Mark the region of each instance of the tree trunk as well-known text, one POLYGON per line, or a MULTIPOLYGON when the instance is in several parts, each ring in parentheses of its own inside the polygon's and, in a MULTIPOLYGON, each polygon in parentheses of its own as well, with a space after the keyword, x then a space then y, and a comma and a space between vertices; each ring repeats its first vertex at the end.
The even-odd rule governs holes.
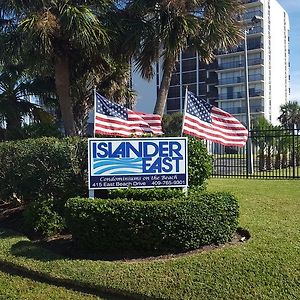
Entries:
POLYGON ((259 171, 264 171, 266 168, 265 151, 265 148, 264 143, 260 143, 259 148, 259 171))
POLYGON ((10 99, 9 97, 10 112, 6 114, 6 119, 5 117, 6 124, 6 128, 8 133, 10 134, 17 131, 17 130, 21 128, 22 122, 21 114, 20 113, 18 109, 18 102, 16 98, 15 97, 11 97, 10 99))
POLYGON ((170 57, 172 58, 167 58, 165 63, 165 67, 162 78, 160 86, 158 93, 157 99, 154 110, 154 114, 158 114, 162 116, 163 115, 166 103, 172 75, 173 70, 175 66, 176 60, 176 58, 170 57))
POLYGON ((61 56, 57 55, 55 59, 55 81, 56 91, 58 95, 60 108, 65 131, 65 134, 69 136, 75 135, 75 128, 74 117, 71 98, 70 95, 70 80, 69 61, 67 56, 61 56))

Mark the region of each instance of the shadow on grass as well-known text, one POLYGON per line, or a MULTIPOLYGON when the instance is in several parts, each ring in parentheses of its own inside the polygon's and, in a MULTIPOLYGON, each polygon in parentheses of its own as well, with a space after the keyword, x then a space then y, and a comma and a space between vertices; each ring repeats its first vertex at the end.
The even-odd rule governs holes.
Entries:
POLYGON ((11 254, 18 257, 24 257, 33 259, 46 262, 47 261, 62 259, 64 259, 64 257, 58 254, 52 252, 46 249, 40 248, 37 244, 37 243, 30 241, 20 241, 12 245, 12 246, 10 250, 11 254))
POLYGON ((0 228, 0 238, 4 238, 5 240, 5 238, 20 237, 24 237, 24 235, 20 233, 7 229, 0 228))
POLYGON ((62 287, 71 290, 100 297, 104 299, 111 300, 143 299, 148 300, 160 300, 163 298, 158 298, 150 297, 136 293, 133 293, 118 289, 114 289, 105 287, 97 286, 90 286, 81 282, 76 281, 67 279, 62 279, 51 277, 50 275, 37 272, 38 271, 28 270, 26 267, 18 266, 12 263, 0 260, 0 271, 4 272, 8 274, 18 276, 42 283, 49 284, 58 287, 62 287))
POLYGON ((173 258, 186 255, 189 255, 206 251, 210 251, 221 247, 241 244, 249 240, 251 236, 248 230, 239 227, 231 241, 221 245, 213 244, 203 246, 197 249, 184 252, 168 251, 169 252, 143 251, 136 251, 132 250, 124 251, 87 251, 80 248, 72 239, 71 235, 59 236, 49 240, 31 241, 19 241, 11 247, 11 254, 15 256, 29 258, 42 261, 47 261, 63 259, 82 259, 108 261, 122 261, 145 260, 152 260, 173 258))

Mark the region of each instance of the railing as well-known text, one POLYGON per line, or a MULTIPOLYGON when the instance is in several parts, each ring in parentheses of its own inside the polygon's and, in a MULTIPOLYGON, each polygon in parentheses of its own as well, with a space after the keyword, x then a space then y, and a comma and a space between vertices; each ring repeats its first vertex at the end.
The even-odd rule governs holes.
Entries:
POLYGON ((259 0, 243 0, 242 2, 243 4, 252 3, 259 2, 259 0))
POLYGON ((250 29, 249 28, 248 35, 252 34, 263 33, 263 28, 260 26, 256 26, 258 27, 254 27, 250 29))
MULTIPOLYGON (((219 64, 218 69, 228 69, 244 67, 244 61, 235 61, 231 62, 223 63, 219 64)), ((255 58, 253 59, 248 59, 248 66, 261 65, 264 63, 263 59, 259 58, 255 58)))
POLYGON ((253 11, 247 12, 242 15, 241 19, 246 20, 251 20, 254 16, 263 17, 263 12, 260 10, 257 10, 253 11))
POLYGON ((252 145, 253 167, 253 173, 248 175, 247 168, 247 151, 246 146, 242 148, 234 147, 226 147, 222 145, 210 142, 206 142, 209 151, 213 157, 213 176, 218 177, 260 178, 266 179, 270 178, 287 179, 300 179, 300 128, 292 130, 281 129, 275 130, 253 130, 249 133, 251 137, 252 145))
MULTIPOLYGON (((219 79, 219 85, 225 85, 230 84, 243 83, 245 80, 244 76, 235 76, 237 77, 225 78, 219 79)), ((250 82, 255 81, 259 81, 263 80, 264 76, 261 74, 252 74, 248 76, 248 79, 250 82)))
MULTIPOLYGON (((246 112, 246 108, 244 107, 230 107, 232 108, 222 109, 225 111, 231 114, 245 114, 246 112)), ((253 113, 263 112, 264 109, 263 106, 259 105, 254 105, 256 106, 250 106, 250 112, 253 113)))
MULTIPOLYGON (((245 98, 245 92, 243 91, 240 92, 226 93, 219 94, 218 100, 223 100, 236 99, 245 98)), ((252 97, 259 97, 264 95, 263 91, 262 90, 258 90, 252 91, 254 90, 249 90, 249 96, 252 97)))
MULTIPOLYGON (((219 55, 228 54, 239 52, 241 52, 245 50, 244 45, 241 45, 227 49, 219 50, 218 53, 219 55)), ((253 50, 263 48, 263 43, 259 42, 248 42, 247 47, 248 50, 253 50)))

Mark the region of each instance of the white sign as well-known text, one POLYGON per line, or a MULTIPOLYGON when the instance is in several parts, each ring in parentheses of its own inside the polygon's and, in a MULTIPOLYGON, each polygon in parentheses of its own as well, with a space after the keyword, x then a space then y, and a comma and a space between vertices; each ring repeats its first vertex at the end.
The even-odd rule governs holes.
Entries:
POLYGON ((135 187, 187 187, 188 183, 187 164, 187 138, 179 137, 174 138, 92 138, 88 140, 89 170, 89 189, 101 189, 135 187))

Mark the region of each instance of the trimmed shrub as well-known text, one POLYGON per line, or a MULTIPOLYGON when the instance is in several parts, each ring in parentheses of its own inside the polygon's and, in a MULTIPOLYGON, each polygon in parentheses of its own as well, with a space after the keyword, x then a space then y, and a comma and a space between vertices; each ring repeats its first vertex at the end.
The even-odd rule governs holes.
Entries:
POLYGON ((33 232, 38 234, 44 237, 48 237, 60 233, 64 226, 64 222, 62 216, 57 212, 56 203, 52 198, 45 200, 35 201, 29 204, 26 208, 24 215, 24 220, 25 230, 29 232, 33 232))
MULTIPOLYGON (((195 138, 188 136, 188 148, 189 164, 188 168, 189 176, 189 186, 192 187, 196 186, 199 188, 201 185, 204 190, 206 186, 206 180, 211 176, 213 167, 212 160, 212 156, 208 154, 207 150, 204 144, 200 139, 195 138)), ((175 113, 167 115, 169 114, 163 116, 163 127, 165 136, 180 136, 182 128, 183 113, 175 113)))
POLYGON ((62 133, 57 125, 53 124, 33 123, 34 124, 25 125, 22 129, 22 134, 20 138, 25 139, 31 138, 48 137, 53 137, 60 138, 62 137, 62 133))
POLYGON ((29 201, 41 198, 47 199, 52 196, 55 198, 66 199, 79 195, 82 196, 86 195, 87 189, 87 185, 86 181, 87 177, 87 140, 79 138, 67 138, 62 140, 55 138, 41 138, 18 141, 0 143, 0 199, 7 200, 14 194, 25 201, 29 201))
POLYGON ((116 198, 123 199, 131 200, 150 201, 160 200, 162 201, 166 200, 177 199, 185 197, 183 192, 182 189, 170 188, 163 188, 143 189, 139 189, 129 188, 127 189, 115 189, 109 190, 109 198, 112 199, 118 199, 116 198))
POLYGON ((202 141, 198 139, 194 138, 188 138, 188 165, 189 187, 195 187, 205 189, 206 185, 206 180, 211 176, 213 168, 212 159, 212 155, 208 154, 207 149, 202 141))
POLYGON ((79 246, 88 250, 113 251, 149 251, 153 252, 170 251, 174 252, 195 249, 208 244, 216 244, 223 243, 231 239, 238 225, 238 205, 234 196, 226 193, 206 194, 195 193, 187 200, 143 201, 130 201, 118 199, 113 200, 73 198, 67 201, 65 215, 67 227, 73 235, 79 246))
MULTIPOLYGON (((87 189, 87 140, 80 138, 70 138, 60 139, 52 137, 48 138, 42 138, 0 143, 0 199, 7 200, 14 195, 23 200, 29 201, 41 198, 46 199, 50 197, 65 199, 76 196, 82 196, 86 195, 87 189)), ((201 141, 191 138, 189 142, 189 183, 190 187, 195 187, 204 189, 204 183, 211 173, 212 168, 211 159, 201 141)), ((161 189, 145 190, 137 192, 132 189, 124 192, 111 192, 112 198, 117 197, 135 199, 167 199, 178 198, 181 194, 181 189, 161 189)))

